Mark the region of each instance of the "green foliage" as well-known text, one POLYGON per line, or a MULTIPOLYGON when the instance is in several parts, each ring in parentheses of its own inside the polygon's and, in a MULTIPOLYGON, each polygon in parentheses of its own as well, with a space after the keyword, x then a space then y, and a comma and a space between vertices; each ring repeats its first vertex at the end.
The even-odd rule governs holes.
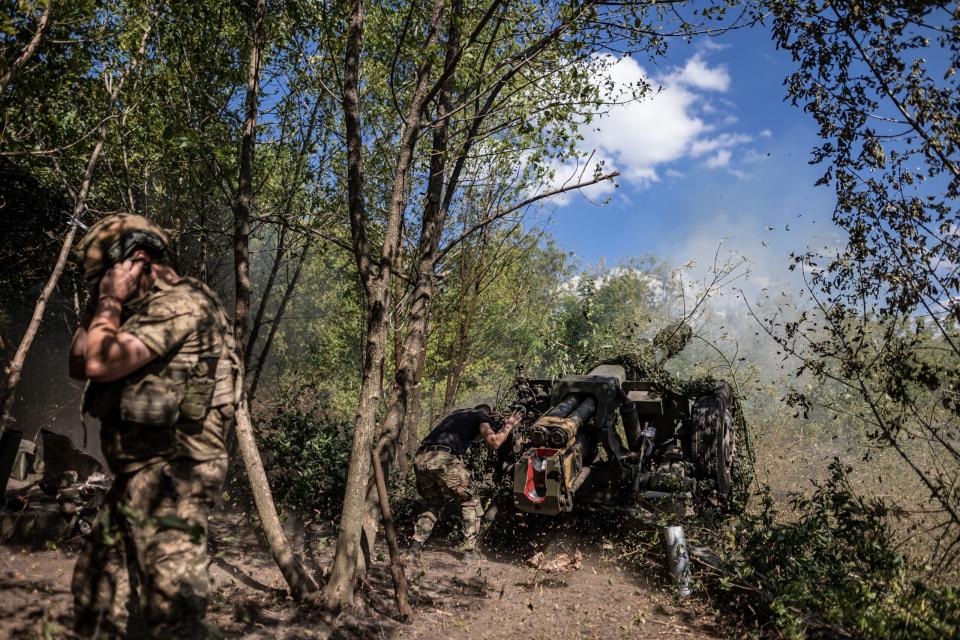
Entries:
POLYGON ((352 424, 328 420, 298 409, 281 406, 270 419, 269 427, 262 431, 258 443, 264 455, 272 489, 277 502, 285 508, 296 511, 306 518, 331 520, 337 517, 342 502, 353 435, 352 424))
POLYGON ((433 325, 432 349, 426 362, 428 375, 441 386, 444 398, 453 401, 458 397, 467 404, 492 400, 501 385, 512 378, 515 365, 521 362, 532 368, 538 366, 543 356, 543 344, 551 311, 555 304, 555 292, 569 272, 568 256, 538 229, 526 232, 511 224, 508 228, 493 227, 466 241, 448 278, 441 283, 433 325))
POLYGON ((835 459, 830 466, 831 477, 809 497, 794 497, 792 514, 779 513, 770 494, 764 493, 759 513, 745 515, 730 524, 715 542, 723 549, 728 565, 727 575, 711 583, 716 596, 727 604, 737 607, 747 616, 757 615, 755 622, 762 626, 771 625, 788 637, 801 638, 820 634, 891 639, 956 637, 960 630, 960 591, 952 587, 934 588, 914 579, 915 571, 897 548, 890 521, 898 514, 882 500, 864 498, 856 494, 846 476, 851 471, 835 459))
POLYGON ((956 567, 956 547, 960 540, 960 452, 955 445, 960 433, 960 405, 955 403, 960 379, 960 345, 956 342, 960 294, 957 199, 960 195, 960 88, 956 71, 960 64, 960 34, 955 3, 865 0, 838 3, 816 0, 769 2, 775 42, 791 53, 797 69, 786 79, 787 98, 814 117, 822 141, 813 151, 813 161, 825 169, 819 184, 833 188, 837 198, 832 220, 847 234, 845 246, 831 255, 804 254, 793 257, 808 276, 809 304, 796 321, 783 324, 771 317, 768 330, 785 352, 799 359, 798 375, 810 374, 817 382, 811 393, 797 389, 788 397, 805 413, 815 404, 845 416, 852 429, 865 427, 873 444, 896 452, 923 487, 932 505, 923 508, 925 524, 940 530, 933 556, 937 568, 956 567))
POLYGON ((653 353, 643 337, 666 322, 666 300, 672 284, 664 266, 656 264, 652 258, 632 261, 623 266, 583 273, 570 280, 559 296, 550 316, 550 324, 547 330, 545 363, 548 372, 555 375, 580 374, 595 362, 598 356, 629 352, 639 354, 646 362, 653 353))

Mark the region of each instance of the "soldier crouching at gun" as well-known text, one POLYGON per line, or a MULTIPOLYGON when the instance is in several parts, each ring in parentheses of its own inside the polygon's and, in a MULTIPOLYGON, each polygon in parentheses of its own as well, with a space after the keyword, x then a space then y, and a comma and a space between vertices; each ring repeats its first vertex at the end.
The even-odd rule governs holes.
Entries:
POLYGON ((216 633, 204 624, 208 588, 207 518, 221 490, 227 464, 225 434, 235 410, 233 341, 229 321, 215 294, 199 281, 179 275, 167 260, 168 234, 142 216, 109 216, 91 227, 77 247, 86 278, 92 283, 91 304, 73 339, 70 354, 70 376, 89 381, 83 404, 84 412, 100 419, 102 451, 115 478, 103 509, 77 561, 72 584, 76 634, 82 638, 105 637, 204 638, 216 633), (135 610, 124 612, 127 598, 135 610))
POLYGON ((468 472, 463 463, 462 456, 476 439, 480 439, 493 450, 497 449, 506 441, 514 427, 522 421, 523 411, 515 411, 505 419, 501 429, 494 432, 491 406, 482 403, 473 408, 454 411, 436 426, 422 442, 413 461, 418 490, 427 507, 418 518, 409 552, 415 558, 420 556, 424 544, 431 534, 446 499, 451 498, 460 504, 463 521, 463 542, 459 549, 464 552, 464 562, 477 562, 484 558, 476 548, 482 514, 480 502, 468 472))

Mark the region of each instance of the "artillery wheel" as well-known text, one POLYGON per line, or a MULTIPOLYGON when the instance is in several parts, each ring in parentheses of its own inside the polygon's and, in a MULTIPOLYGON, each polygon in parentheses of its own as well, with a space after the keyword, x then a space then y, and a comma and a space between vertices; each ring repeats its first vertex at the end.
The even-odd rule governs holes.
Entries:
POLYGON ((732 487, 733 462, 735 453, 734 422, 733 408, 734 404, 732 390, 726 382, 718 382, 713 393, 696 399, 693 404, 689 421, 682 440, 684 453, 694 465, 697 479, 711 481, 720 496, 725 497, 729 494, 732 487))

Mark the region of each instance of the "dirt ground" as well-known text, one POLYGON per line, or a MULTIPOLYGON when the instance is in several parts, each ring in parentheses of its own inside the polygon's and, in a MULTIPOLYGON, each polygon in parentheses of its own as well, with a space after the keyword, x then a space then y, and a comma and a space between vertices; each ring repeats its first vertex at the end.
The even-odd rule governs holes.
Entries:
MULTIPOLYGON (((597 541, 581 536, 552 536, 541 548, 547 563, 564 553, 573 561, 578 550, 582 556, 577 569, 567 564, 557 570, 533 569, 521 555, 487 549, 487 561, 465 566, 458 553, 442 543, 428 547, 421 560, 408 566, 415 617, 411 623, 398 623, 383 549, 379 555, 363 589, 363 604, 358 611, 342 614, 329 625, 310 607, 299 607, 285 596, 281 577, 255 531, 240 514, 218 512, 211 524, 213 589, 208 616, 230 638, 415 638, 525 639, 588 638, 729 638, 729 630, 697 597, 677 601, 659 576, 648 579, 607 561, 597 541)), ((0 638, 64 638, 71 622, 69 584, 78 545, 66 545, 55 550, 0 546, 0 638)), ((289 535, 310 570, 318 574, 328 565, 335 542, 330 532, 288 523, 289 535)))

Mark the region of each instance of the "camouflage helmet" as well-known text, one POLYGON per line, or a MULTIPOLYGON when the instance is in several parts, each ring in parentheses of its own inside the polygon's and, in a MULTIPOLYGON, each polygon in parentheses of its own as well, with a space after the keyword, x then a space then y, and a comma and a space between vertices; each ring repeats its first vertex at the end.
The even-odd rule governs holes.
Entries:
POLYGON ((146 248, 162 254, 170 243, 170 237, 167 232, 141 215, 111 215, 92 225, 77 245, 77 250, 86 279, 93 279, 99 276, 109 267, 128 258, 138 248, 146 248))

